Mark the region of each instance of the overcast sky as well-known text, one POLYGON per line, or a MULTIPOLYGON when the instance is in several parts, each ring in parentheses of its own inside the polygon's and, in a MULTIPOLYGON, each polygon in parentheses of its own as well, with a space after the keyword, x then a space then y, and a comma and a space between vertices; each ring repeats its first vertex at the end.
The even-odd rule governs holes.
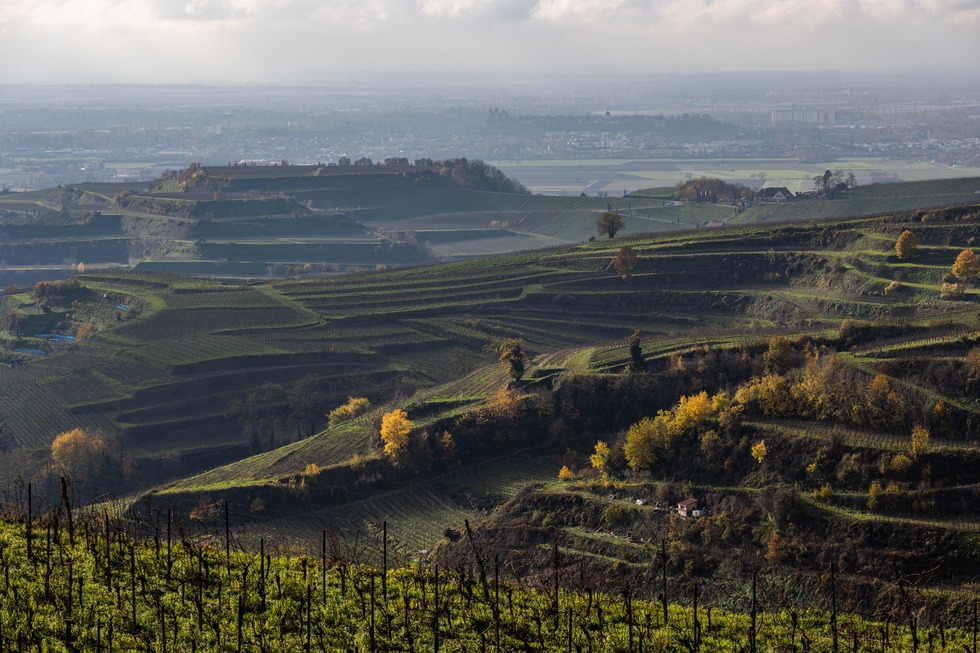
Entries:
POLYGON ((744 70, 858 70, 975 71, 980 63, 980 0, 0 0, 0 83, 47 82, 131 82, 282 83, 318 81, 340 72, 389 70, 649 73, 744 70))

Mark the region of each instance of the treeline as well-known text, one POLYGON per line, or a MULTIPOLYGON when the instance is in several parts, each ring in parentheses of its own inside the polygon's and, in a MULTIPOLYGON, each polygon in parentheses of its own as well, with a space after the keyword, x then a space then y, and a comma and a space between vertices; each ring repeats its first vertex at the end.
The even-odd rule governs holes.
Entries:
POLYGON ((756 192, 751 188, 738 183, 731 184, 716 178, 699 177, 699 178, 680 182, 676 185, 673 196, 674 199, 692 202, 711 202, 728 201, 733 202, 751 200, 756 192))

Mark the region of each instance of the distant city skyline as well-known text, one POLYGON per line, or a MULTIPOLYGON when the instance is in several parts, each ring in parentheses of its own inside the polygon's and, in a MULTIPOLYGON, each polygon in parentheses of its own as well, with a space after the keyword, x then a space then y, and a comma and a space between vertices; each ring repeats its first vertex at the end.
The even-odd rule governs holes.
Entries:
POLYGON ((566 73, 574 75, 743 71, 848 70, 973 73, 980 58, 980 5, 972 0, 826 0, 817 4, 798 0, 444 0, 119 0, 4 0, 0 33, 0 84, 25 83, 316 83, 369 71, 464 72, 486 75, 566 73))

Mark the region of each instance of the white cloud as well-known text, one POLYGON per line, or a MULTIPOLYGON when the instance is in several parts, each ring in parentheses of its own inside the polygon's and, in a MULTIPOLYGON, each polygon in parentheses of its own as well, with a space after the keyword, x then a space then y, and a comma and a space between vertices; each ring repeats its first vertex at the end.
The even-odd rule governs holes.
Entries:
POLYGON ((557 21, 569 19, 589 21, 600 20, 612 22, 619 22, 630 15, 635 16, 643 10, 642 3, 638 3, 631 0, 540 0, 532 13, 535 18, 557 21))
POLYGON ((879 67, 945 68, 951 65, 967 72, 980 58, 980 45, 974 35, 980 27, 980 3, 973 0, 639 0, 0 0, 4 6, 0 32, 0 79, 76 81, 87 69, 95 79, 141 80, 151 70, 168 82, 195 74, 209 77, 281 80, 295 70, 396 69, 546 69, 644 71, 813 68, 815 60, 879 67), (193 52, 198 60, 179 54, 193 52))

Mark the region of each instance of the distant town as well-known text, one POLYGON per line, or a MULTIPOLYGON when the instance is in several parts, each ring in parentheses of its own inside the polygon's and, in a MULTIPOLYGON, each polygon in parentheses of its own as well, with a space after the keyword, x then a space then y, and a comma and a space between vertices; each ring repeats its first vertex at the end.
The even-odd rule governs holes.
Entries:
POLYGON ((348 90, 199 87, 7 87, 0 104, 0 186, 17 191, 88 181, 108 182, 156 179, 164 170, 182 168, 194 161, 213 165, 290 162, 298 164, 330 163, 342 159, 382 161, 388 157, 478 158, 494 161, 696 158, 786 158, 805 163, 831 161, 843 157, 888 157, 903 161, 925 161, 958 169, 980 166, 980 96, 974 90, 940 86, 926 98, 896 85, 895 80, 864 80, 860 88, 804 78, 791 85, 778 78, 739 91, 712 88, 711 94, 693 86, 598 85, 591 93, 523 95, 488 89, 450 89, 438 94, 396 89, 367 93, 348 90))

